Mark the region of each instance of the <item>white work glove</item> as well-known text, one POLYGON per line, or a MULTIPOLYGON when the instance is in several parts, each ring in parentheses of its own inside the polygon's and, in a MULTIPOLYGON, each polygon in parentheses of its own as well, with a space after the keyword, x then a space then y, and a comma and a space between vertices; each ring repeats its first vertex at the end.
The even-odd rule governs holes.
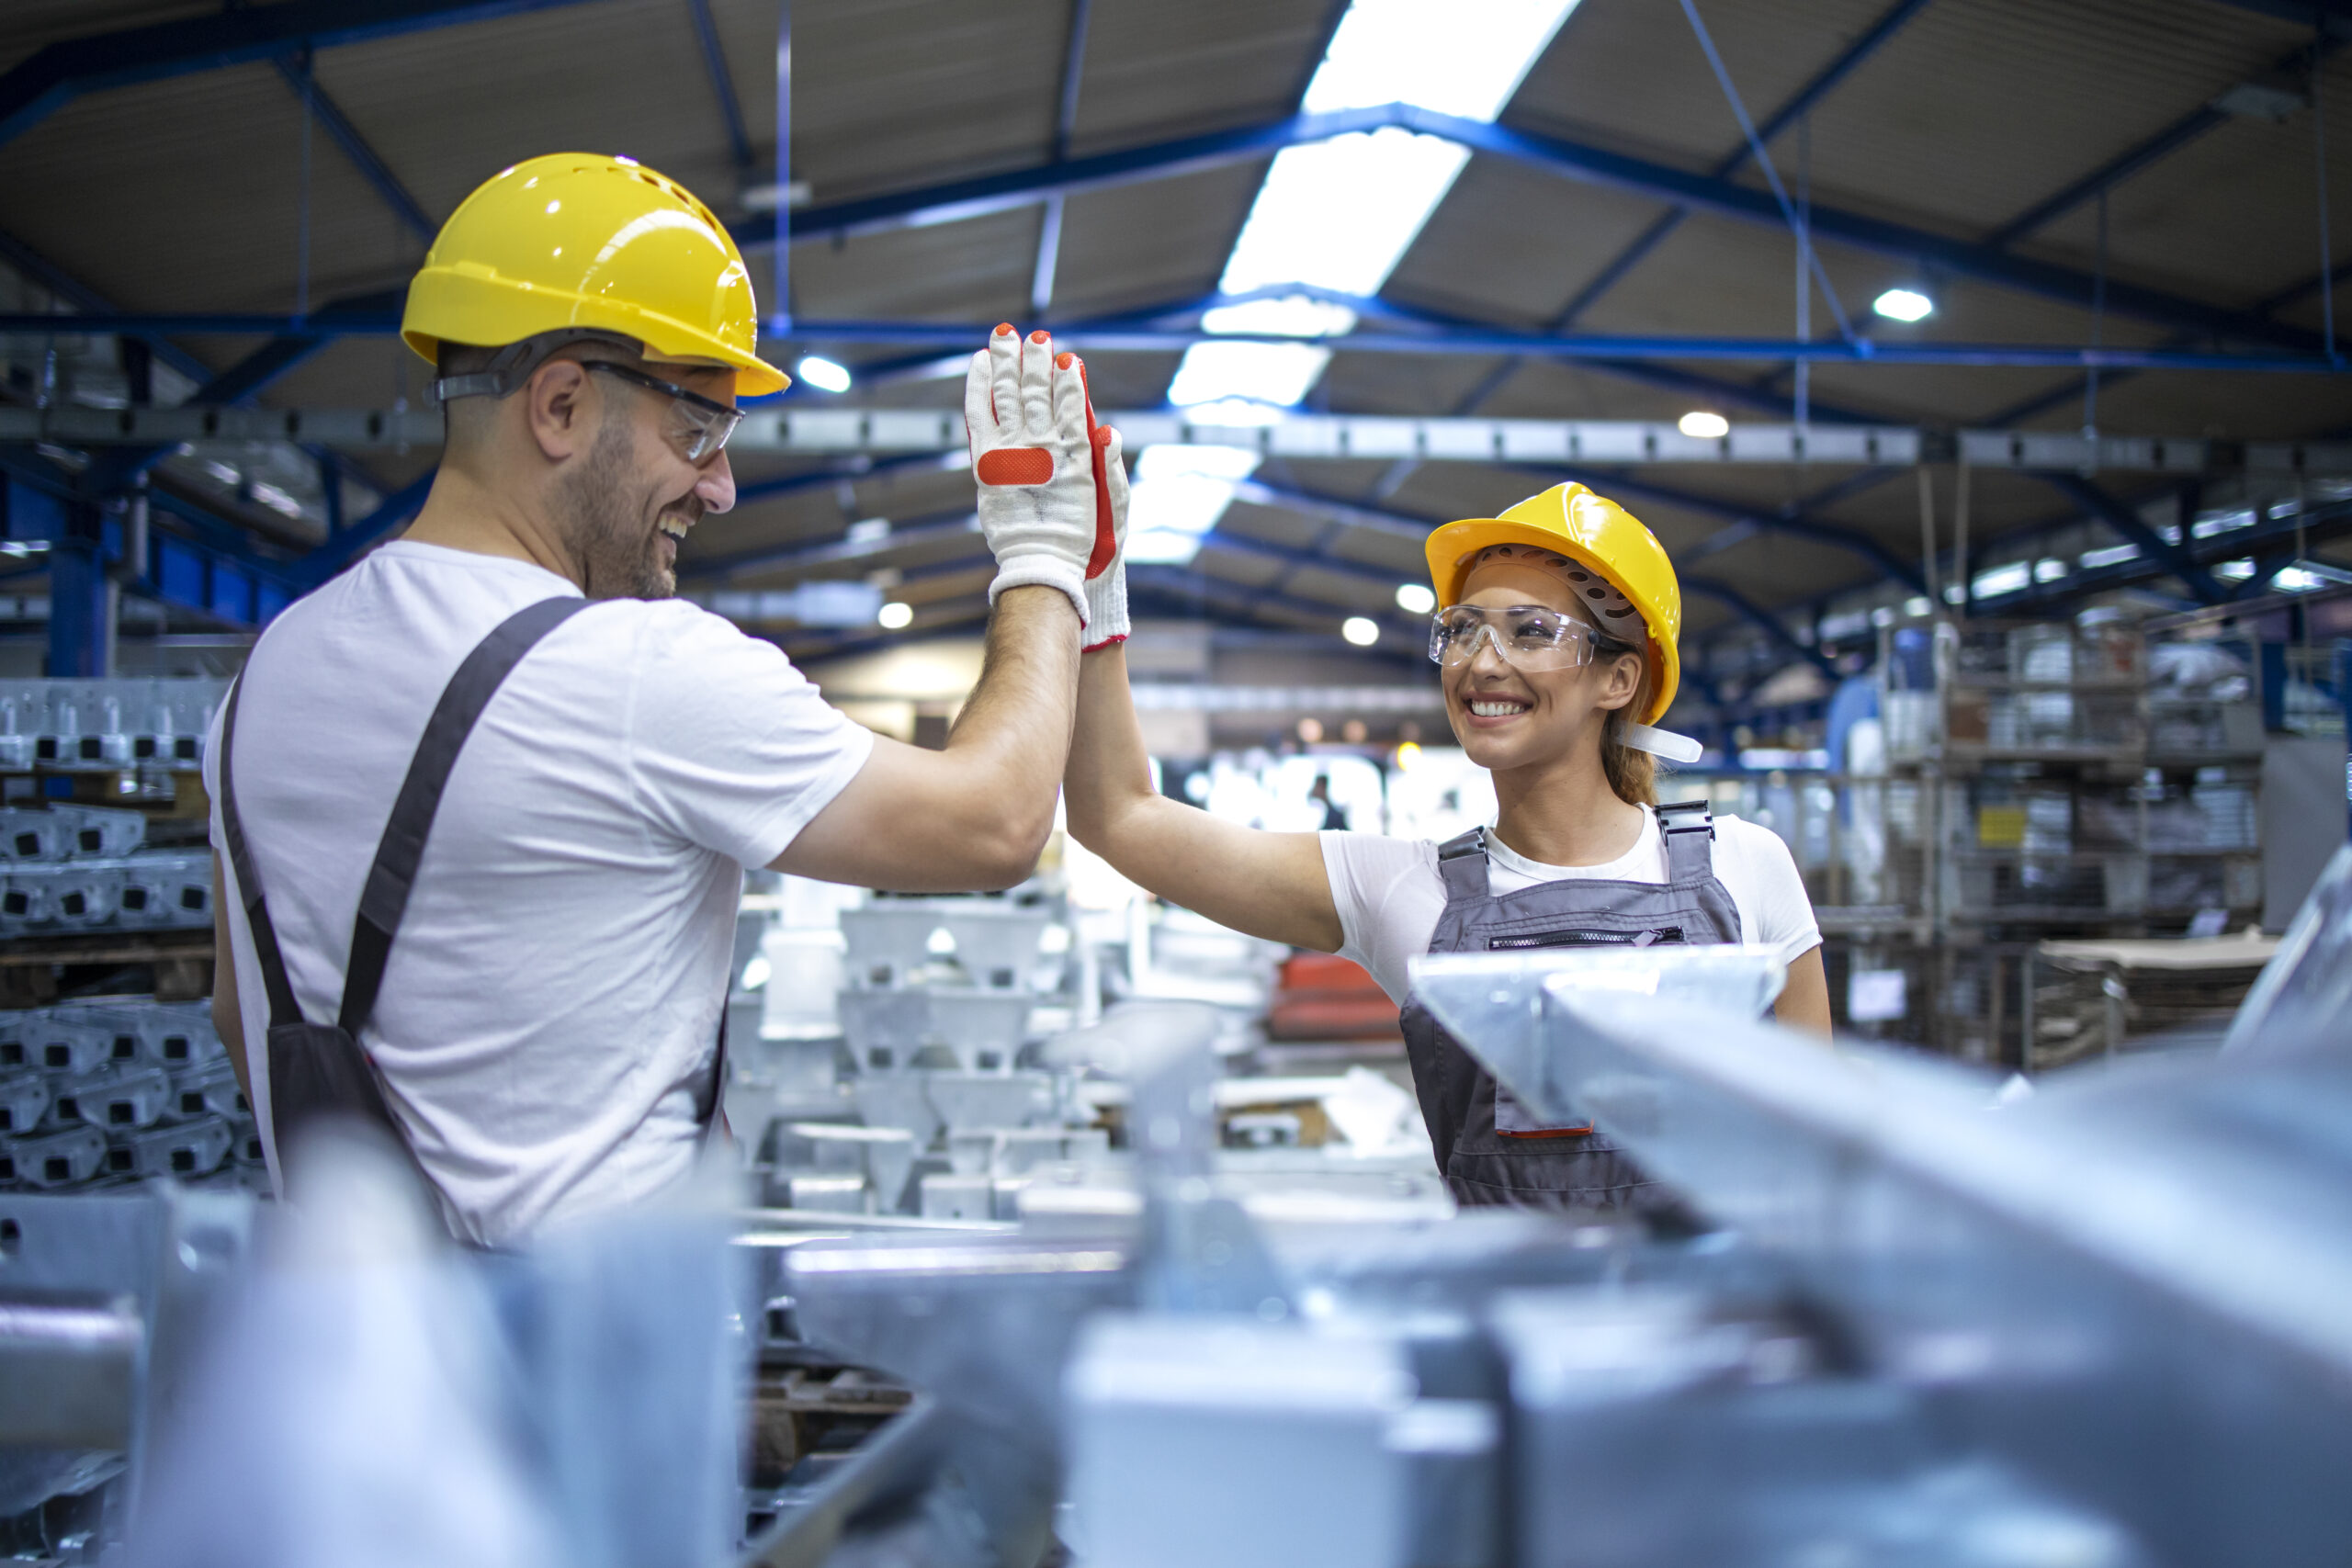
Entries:
POLYGON ((1098 498, 1098 528, 1085 584, 1086 608, 1080 651, 1089 653, 1125 641, 1130 634, 1124 556, 1129 503, 1129 489, 1120 434, 1113 428, 1094 424, 1090 394, 1086 412, 1098 498))
POLYGON ((1056 587, 1067 593, 1082 618, 1088 614, 1086 581, 1104 520, 1091 440, 1083 373, 1074 355, 1055 356, 1048 333, 1037 332, 1023 341, 1009 324, 1000 326, 986 350, 975 355, 967 378, 966 414, 982 531, 999 568, 989 592, 990 605, 1008 588, 1032 584, 1056 587))

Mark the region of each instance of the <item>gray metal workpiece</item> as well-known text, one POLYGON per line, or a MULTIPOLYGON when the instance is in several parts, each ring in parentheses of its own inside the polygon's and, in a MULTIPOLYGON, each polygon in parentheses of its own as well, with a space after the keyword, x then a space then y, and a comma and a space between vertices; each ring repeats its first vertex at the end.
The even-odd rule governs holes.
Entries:
POLYGON ((56 1494, 84 1494, 117 1475, 128 1476, 100 1499, 111 1527, 119 1531, 131 1506, 155 1428, 179 1400, 203 1320, 248 1247, 253 1204, 242 1195, 158 1188, 151 1191, 66 1196, 0 1192, 0 1517, 17 1514, 56 1494))
POLYGON ((1563 1092, 1709 1214, 1787 1267, 1804 1294, 1834 1317, 1857 1370, 1883 1389, 1912 1393, 1954 1455, 2014 1469, 2109 1517, 2157 1562, 2324 1563, 2352 1551, 2352 1495, 2336 1483, 2352 1458, 2352 1236, 2344 1195, 2352 1182, 2352 1065, 2330 1054, 2161 1063, 2049 1088, 2026 1103, 1993 1110, 1984 1080, 1951 1065, 1855 1045, 1831 1051, 1781 1030, 1682 1001, 1596 991, 1473 960, 1421 979, 1433 1008, 1475 1051, 1501 991, 1542 1011, 1544 1073, 1509 1049, 1489 1060, 1499 1075, 1563 1092))
POLYGON ((2352 1044, 2352 845, 2338 846, 2284 935, 2278 951, 2233 1021, 2223 1050, 2244 1055, 2316 1047, 2342 1051, 2352 1044))

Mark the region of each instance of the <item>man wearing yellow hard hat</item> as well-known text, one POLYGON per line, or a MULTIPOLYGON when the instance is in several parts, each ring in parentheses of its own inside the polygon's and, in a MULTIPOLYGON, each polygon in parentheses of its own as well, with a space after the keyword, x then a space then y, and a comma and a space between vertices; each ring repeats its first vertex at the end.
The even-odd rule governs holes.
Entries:
POLYGON ((627 159, 568 153, 523 162, 483 184, 447 221, 410 288, 402 336, 436 367, 448 438, 429 497, 413 527, 277 619, 255 647, 206 757, 217 844, 228 852, 219 943, 234 966, 215 998, 283 1190, 286 1156, 315 1119, 358 1118, 409 1154, 456 1235, 498 1247, 550 1222, 647 1198, 684 1179, 719 1125, 724 1004, 743 866, 911 891, 1004 887, 1027 874, 1052 825, 1084 626, 1105 620, 1118 540, 1100 470, 1117 443, 1091 427, 1078 365, 1006 330, 975 360, 968 384, 981 526, 998 562, 986 671, 943 751, 878 739, 827 706, 777 649, 673 596, 679 541, 736 494, 725 448, 741 398, 781 390, 787 378, 757 356, 754 292, 737 245, 706 207, 677 184, 627 159))
POLYGON ((1576 483, 1531 496, 1498 517, 1452 522, 1430 534, 1426 551, 1438 603, 1428 651, 1440 669, 1450 721, 1471 760, 1492 772, 1498 820, 1443 844, 1359 832, 1269 833, 1223 821, 1153 791, 1120 649, 1088 653, 1081 671, 1078 728, 1065 786, 1070 832, 1141 886, 1238 931, 1361 962, 1399 1006, 1417 1092, 1440 1168, 1459 1202, 1572 1211, 1671 1212, 1675 1200, 1589 1126, 1547 1126, 1465 1054, 1411 996, 1407 964, 1415 953, 1594 943, 1749 942, 1772 944, 1788 968, 1779 1020, 1826 1035, 1831 1021, 1815 923, 1793 860, 1775 834, 1734 818, 1712 818, 1703 801, 1659 807, 1654 783, 1655 756, 1695 761, 1697 746, 1657 728, 1679 685, 1679 592, 1673 568, 1653 534, 1620 507, 1576 483))

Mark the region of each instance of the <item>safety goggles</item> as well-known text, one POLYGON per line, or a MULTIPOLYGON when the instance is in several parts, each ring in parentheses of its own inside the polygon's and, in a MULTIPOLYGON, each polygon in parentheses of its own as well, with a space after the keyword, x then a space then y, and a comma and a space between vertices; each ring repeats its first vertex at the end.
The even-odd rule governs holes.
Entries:
POLYGON ((1605 640, 1588 623, 1574 615, 1534 605, 1489 608, 1464 604, 1442 608, 1432 618, 1428 657, 1443 667, 1453 668, 1472 662, 1482 641, 1491 642, 1499 658, 1521 671, 1536 671, 1577 668, 1589 663, 1605 640))
POLYGON ((582 368, 601 372, 670 399, 676 420, 671 435, 689 463, 700 465, 722 451, 742 417, 742 412, 676 384, 650 376, 630 367, 608 361, 580 360, 582 368))

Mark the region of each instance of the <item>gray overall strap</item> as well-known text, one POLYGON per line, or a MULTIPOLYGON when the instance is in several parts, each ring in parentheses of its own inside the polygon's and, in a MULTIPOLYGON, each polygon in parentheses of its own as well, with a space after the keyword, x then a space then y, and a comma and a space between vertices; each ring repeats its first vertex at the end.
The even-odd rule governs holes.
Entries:
POLYGON ((1668 882, 1679 887, 1703 882, 1712 876, 1712 847, 1715 833, 1709 802, 1703 798, 1655 807, 1667 854, 1668 882))
POLYGON ((1449 906, 1489 897, 1488 862, 1484 828, 1474 828, 1438 847, 1438 868, 1446 891, 1449 906))
POLYGON ((356 1041, 373 1009, 389 956, 446 784, 465 743, 488 704, 515 665, 546 636, 590 604, 585 598, 565 596, 542 601, 509 616, 467 656, 443 692, 415 752, 390 814, 363 891, 354 933, 338 1025, 356 1041))
POLYGON ((373 1123, 415 1158, 383 1094, 378 1073, 357 1041, 376 1002, 390 951, 445 786, 462 747, 488 703, 517 662, 548 634, 590 603, 583 598, 560 597, 537 603, 510 616, 469 654, 441 694, 398 794, 363 891, 337 1022, 330 1025, 308 1022, 294 997, 237 806, 233 778, 234 728, 243 680, 232 690, 224 717, 220 768, 223 825, 270 1003, 268 1068, 275 1141, 284 1148, 292 1131, 316 1115, 341 1114, 373 1123))

